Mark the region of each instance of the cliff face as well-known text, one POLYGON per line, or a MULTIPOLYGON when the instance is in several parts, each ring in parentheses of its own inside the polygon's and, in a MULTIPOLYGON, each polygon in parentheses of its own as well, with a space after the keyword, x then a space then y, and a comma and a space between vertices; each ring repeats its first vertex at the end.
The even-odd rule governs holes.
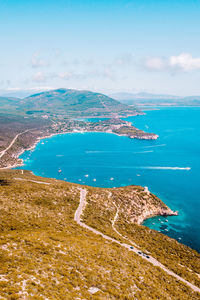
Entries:
POLYGON ((162 202, 158 197, 151 193, 149 191, 147 187, 144 188, 140 187, 136 187, 131 189, 131 187, 126 187, 122 202, 123 200, 122 211, 123 218, 126 218, 128 222, 138 224, 142 224, 145 219, 155 216, 168 216, 177 215, 178 213, 173 211, 162 202))
POLYGON ((93 206, 96 205, 96 210, 103 213, 108 214, 112 214, 117 207, 119 211, 119 218, 125 220, 125 222, 135 224, 141 224, 146 219, 150 217, 157 216, 167 216, 176 215, 179 213, 174 212, 157 197, 153 194, 149 192, 147 187, 144 188, 140 186, 126 186, 128 187, 109 189, 94 189, 90 199, 93 206))
POLYGON ((138 215, 137 218, 134 218, 130 221, 136 222, 138 225, 143 223, 144 220, 151 217, 158 216, 174 216, 178 215, 178 212, 175 212, 173 211, 169 208, 161 208, 149 205, 149 206, 142 210, 142 211, 139 217, 138 215))

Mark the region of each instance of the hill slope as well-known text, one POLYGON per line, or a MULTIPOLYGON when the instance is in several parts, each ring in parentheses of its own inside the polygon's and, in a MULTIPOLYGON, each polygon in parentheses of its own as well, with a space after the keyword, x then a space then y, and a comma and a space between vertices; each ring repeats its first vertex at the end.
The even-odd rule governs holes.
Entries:
MULTIPOLYGON (((61 181, 33 176, 29 171, 0 171, 0 208, 1 212, 0 229, 0 297, 8 299, 118 299, 199 299, 199 294, 183 283, 159 268, 154 266, 147 260, 118 244, 108 240, 80 226, 73 218, 80 201, 80 186, 61 181)), ((163 203, 152 194, 147 198, 142 187, 135 186, 113 189, 106 189, 83 186, 87 193, 87 204, 82 216, 83 222, 121 242, 126 242, 124 235, 138 245, 142 251, 148 251, 149 255, 154 255, 169 268, 193 284, 198 285, 199 278, 196 273, 199 272, 199 255, 194 251, 163 235, 135 223, 132 218, 137 217, 138 207, 143 210, 147 203, 153 208, 164 207, 163 203), (116 204, 119 208, 119 215, 116 219, 116 204), (132 205, 133 198, 137 206, 132 205), (115 229, 113 224, 115 219, 115 229)))
POLYGON ((49 91, 36 94, 30 96, 20 101, 21 107, 29 113, 35 113, 56 114, 64 115, 69 117, 100 116, 121 116, 134 115, 138 114, 137 109, 121 103, 105 95, 88 91, 82 91, 67 89, 56 89, 58 90, 49 91))
POLYGON ((16 113, 16 111, 18 108, 20 104, 19 105, 20 99, 11 97, 0 97, 0 112, 9 113, 16 113))

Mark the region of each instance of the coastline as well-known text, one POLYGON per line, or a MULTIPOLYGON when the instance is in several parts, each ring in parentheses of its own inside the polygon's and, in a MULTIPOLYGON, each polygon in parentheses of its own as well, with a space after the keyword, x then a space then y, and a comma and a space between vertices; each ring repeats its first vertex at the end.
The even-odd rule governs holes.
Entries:
POLYGON ((175 211, 171 210, 167 205, 168 209, 167 210, 165 209, 161 209, 161 211, 153 213, 150 213, 144 216, 141 216, 139 219, 138 223, 136 224, 141 225, 146 226, 143 223, 147 220, 152 218, 162 216, 166 217, 173 216, 178 216, 178 211, 175 211))
MULTIPOLYGON (((100 133, 115 134, 113 135, 128 137, 132 139, 136 138, 137 139, 142 139, 134 135, 133 137, 127 134, 121 134, 113 131, 109 129, 105 131, 99 131, 95 130, 91 131, 83 130, 79 130, 73 129, 75 130, 70 131, 47 134, 37 137, 31 146, 25 149, 23 149, 17 153, 14 154, 15 159, 19 161, 15 164, 11 165, 11 164, 4 167, 0 168, 0 170, 13 169, 18 167, 22 167, 24 166, 24 162, 22 158, 18 158, 26 151, 29 151, 34 150, 37 145, 37 144, 41 142, 41 140, 48 139, 54 136, 66 134, 70 134, 77 133, 81 134, 88 133, 100 133)), ((146 211, 140 216, 138 222, 137 220, 137 224, 142 225, 145 220, 151 218, 155 216, 161 216, 166 215, 168 216, 173 215, 177 215, 177 212, 173 212, 167 205, 165 209, 164 210, 161 206, 157 211, 146 211)), ((159 136, 155 135, 157 139, 157 137, 159 136)))
MULTIPOLYGON (((4 167, 0 167, 0 170, 11 169, 18 167, 22 167, 24 164, 23 159, 19 158, 25 151, 29 151, 34 150, 36 146, 40 141, 44 139, 53 137, 54 136, 64 134, 83 133, 105 133, 112 134, 116 135, 120 137, 121 136, 127 137, 131 139, 135 139, 135 138, 140 140, 143 138, 133 137, 132 137, 127 134, 121 134, 113 132, 109 129, 105 131, 85 131, 83 130, 79 131, 74 130, 69 132, 70 131, 65 132, 53 133, 49 135, 45 135, 40 137, 37 137, 33 144, 29 148, 21 150, 20 152, 14 154, 14 157, 19 160, 19 162, 13 165, 9 165, 4 167)), ((156 136, 158 137, 157 134, 156 136)), ((153 140, 155 139, 150 139, 153 140)), ((143 139, 145 139, 144 137, 143 139)), ((147 134, 148 136, 148 133, 147 134)))
MULTIPOLYGON (((45 135, 37 138, 34 142, 29 148, 25 149, 24 149, 15 155, 15 156, 19 161, 19 162, 13 165, 9 165, 0 169, 0 170, 13 169, 17 167, 21 167, 25 164, 22 158, 18 157, 23 154, 25 151, 29 151, 34 150, 37 145, 41 140, 48 139, 54 136, 66 134, 70 134, 77 133, 81 134, 88 133, 98 133, 115 134, 113 135, 128 137, 126 134, 118 134, 113 132, 109 130, 104 132, 98 131, 76 131, 76 130, 69 132, 53 133, 49 135, 45 135)), ((148 219, 157 216, 167 216, 178 215, 178 213, 173 211, 166 205, 166 208, 158 207, 155 211, 149 210, 144 211, 141 216, 138 217, 137 224, 139 225, 143 225, 143 222, 148 219)))
POLYGON ((82 119, 102 119, 107 118, 105 119, 109 118, 107 119, 114 118, 124 118, 131 117, 135 116, 133 117, 140 115, 146 115, 146 113, 142 111, 140 112, 138 112, 134 114, 129 114, 125 116, 123 115, 116 115, 112 117, 111 115, 99 116, 87 116, 75 118, 71 118, 73 119, 77 119, 75 120, 82 119))
POLYGON ((42 140, 46 138, 50 138, 55 135, 63 134, 65 133, 56 133, 54 134, 48 135, 46 136, 38 137, 34 143, 29 148, 21 150, 19 153, 17 153, 14 155, 16 159, 20 160, 22 162, 17 163, 13 165, 9 165, 4 167, 1 167, 0 170, 11 169, 18 167, 20 167, 24 165, 23 159, 19 158, 19 156, 21 156, 25 151, 29 151, 34 150, 38 143, 42 140))

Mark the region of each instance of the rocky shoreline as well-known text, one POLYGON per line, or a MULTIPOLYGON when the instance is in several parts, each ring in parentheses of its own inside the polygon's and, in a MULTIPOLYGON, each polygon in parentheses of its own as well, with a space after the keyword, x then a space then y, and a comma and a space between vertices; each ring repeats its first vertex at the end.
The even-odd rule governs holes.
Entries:
POLYGON ((138 225, 142 225, 145 220, 153 217, 160 216, 177 216, 178 214, 178 212, 176 211, 172 211, 170 208, 166 207, 167 208, 159 207, 155 207, 154 209, 152 208, 148 210, 144 210, 142 214, 138 217, 137 223, 138 225))

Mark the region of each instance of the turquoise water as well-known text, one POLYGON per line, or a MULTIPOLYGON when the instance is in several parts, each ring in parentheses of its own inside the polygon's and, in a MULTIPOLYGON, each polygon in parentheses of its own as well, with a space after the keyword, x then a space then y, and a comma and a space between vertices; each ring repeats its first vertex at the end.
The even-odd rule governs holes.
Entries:
POLYGON ((155 141, 136 140, 132 140, 126 137, 120 137, 113 134, 101 133, 86 133, 82 134, 78 133, 59 135, 41 141, 36 147, 34 151, 27 151, 20 157, 24 159, 25 165, 21 168, 31 170, 37 175, 56 178, 73 182, 102 187, 115 187, 135 184, 137 185, 148 186, 149 190, 154 193, 159 197, 171 208, 179 211, 179 216, 165 217, 156 217, 145 221, 144 224, 149 227, 160 231, 199 251, 200 251, 200 220, 199 216, 200 198, 200 178, 199 174, 200 166, 200 108, 179 108, 163 108, 159 110, 146 111, 147 115, 127 118, 130 121, 137 127, 144 130, 158 134, 159 138, 155 141), (62 172, 57 172, 60 167, 62 172), (188 167, 192 169, 184 169, 188 167))

